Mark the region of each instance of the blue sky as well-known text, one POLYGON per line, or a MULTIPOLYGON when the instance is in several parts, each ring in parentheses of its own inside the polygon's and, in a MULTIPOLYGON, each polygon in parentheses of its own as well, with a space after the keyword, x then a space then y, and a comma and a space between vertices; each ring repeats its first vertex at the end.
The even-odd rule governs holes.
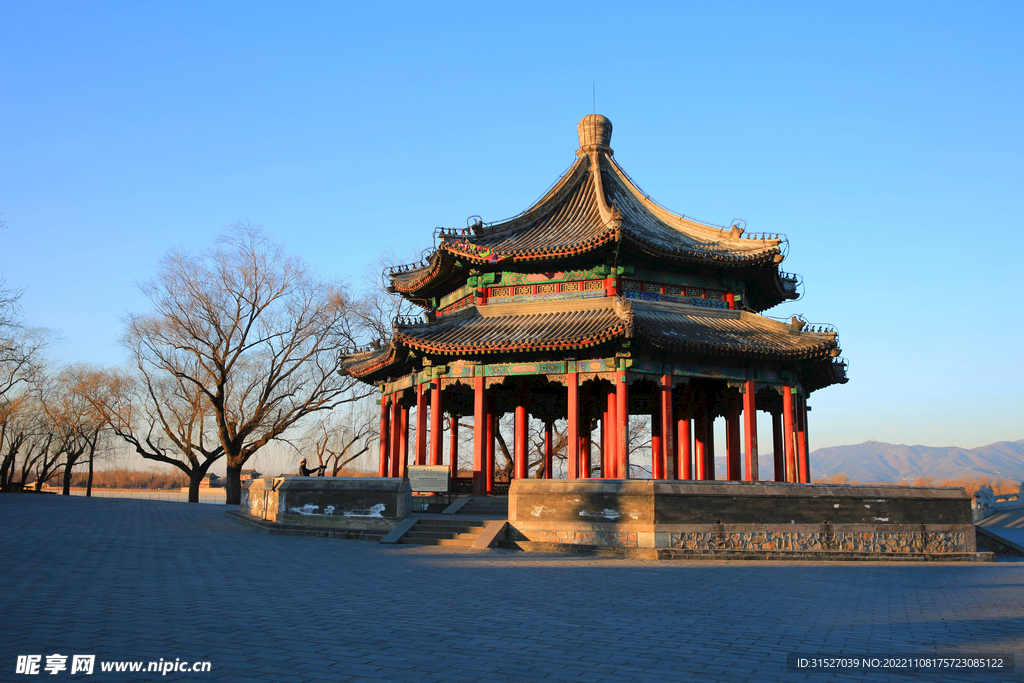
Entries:
POLYGON ((121 363, 121 316, 147 307, 135 284, 153 275, 160 256, 176 244, 203 250, 232 221, 252 219, 327 276, 357 281, 386 248, 408 256, 429 245, 434 226, 462 226, 472 213, 490 221, 511 216, 529 206, 574 160, 577 120, 592 111, 592 83, 598 111, 613 120, 615 157, 651 196, 675 211, 719 224, 743 217, 752 232, 786 232, 792 245, 784 269, 805 277, 806 297, 768 312, 837 324, 852 380, 812 396, 811 447, 875 440, 912 444, 975 446, 1024 436, 1020 304, 1024 167, 1021 123, 1024 11, 1019 3, 862 3, 834 9, 818 3, 511 4, 177 3, 0 3, 0 7, 0 211, 9 228, 0 235, 0 270, 10 286, 25 287, 24 310, 30 323, 60 330, 63 340, 54 353, 61 362, 121 363))

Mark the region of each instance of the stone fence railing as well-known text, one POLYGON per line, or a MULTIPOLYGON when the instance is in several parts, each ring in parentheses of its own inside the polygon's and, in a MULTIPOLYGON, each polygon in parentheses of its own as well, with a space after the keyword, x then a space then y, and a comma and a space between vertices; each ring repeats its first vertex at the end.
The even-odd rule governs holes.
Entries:
POLYGON ((980 521, 998 512, 1024 508, 1024 482, 1021 482, 1018 492, 1006 494, 994 494, 992 487, 982 486, 974 495, 973 513, 975 521, 980 521))

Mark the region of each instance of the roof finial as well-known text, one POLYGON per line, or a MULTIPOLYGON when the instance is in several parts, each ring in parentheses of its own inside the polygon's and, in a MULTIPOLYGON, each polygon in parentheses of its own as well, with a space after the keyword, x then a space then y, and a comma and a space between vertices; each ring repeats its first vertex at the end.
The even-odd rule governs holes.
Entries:
POLYGON ((597 149, 611 153, 609 148, 612 129, 612 124, 606 117, 596 114, 592 114, 584 117, 577 126, 580 145, 580 150, 589 151, 597 149))

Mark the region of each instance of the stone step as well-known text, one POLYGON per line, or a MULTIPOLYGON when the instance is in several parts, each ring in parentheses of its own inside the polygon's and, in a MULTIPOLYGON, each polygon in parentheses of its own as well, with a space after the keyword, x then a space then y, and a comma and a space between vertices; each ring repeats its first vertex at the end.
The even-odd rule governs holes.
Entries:
POLYGON ((462 539, 440 538, 433 539, 429 538, 424 539, 414 538, 410 538, 408 533, 399 540, 400 544, 432 545, 447 546, 470 547, 475 539, 462 539))
POLYGON ((447 525, 419 522, 414 526, 412 531, 419 532, 424 531, 454 533, 479 533, 483 531, 486 526, 469 523, 460 523, 447 525))
POLYGON ((507 505, 479 505, 472 503, 465 506, 456 513, 464 515, 469 514, 506 515, 508 510, 507 505))
POLYGON ((422 531, 414 529, 405 534, 401 540, 410 539, 448 539, 467 540, 472 541, 479 537, 480 532, 458 533, 454 533, 446 531, 422 531))
POLYGON ((418 521, 400 538, 399 543, 409 544, 453 546, 469 547, 476 541, 487 526, 483 523, 473 520, 443 519, 424 519, 418 521))

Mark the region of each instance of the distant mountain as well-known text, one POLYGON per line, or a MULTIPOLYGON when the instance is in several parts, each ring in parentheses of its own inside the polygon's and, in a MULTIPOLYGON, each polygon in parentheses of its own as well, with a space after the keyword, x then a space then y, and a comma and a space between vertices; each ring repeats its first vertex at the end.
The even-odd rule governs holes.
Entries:
POLYGON ((810 458, 812 476, 814 480, 845 473, 851 481, 882 483, 911 482, 920 477, 932 477, 936 482, 967 477, 989 477, 998 480, 1024 481, 1024 440, 1011 442, 1005 441, 976 448, 908 446, 871 441, 855 445, 838 446, 813 450, 810 458))

